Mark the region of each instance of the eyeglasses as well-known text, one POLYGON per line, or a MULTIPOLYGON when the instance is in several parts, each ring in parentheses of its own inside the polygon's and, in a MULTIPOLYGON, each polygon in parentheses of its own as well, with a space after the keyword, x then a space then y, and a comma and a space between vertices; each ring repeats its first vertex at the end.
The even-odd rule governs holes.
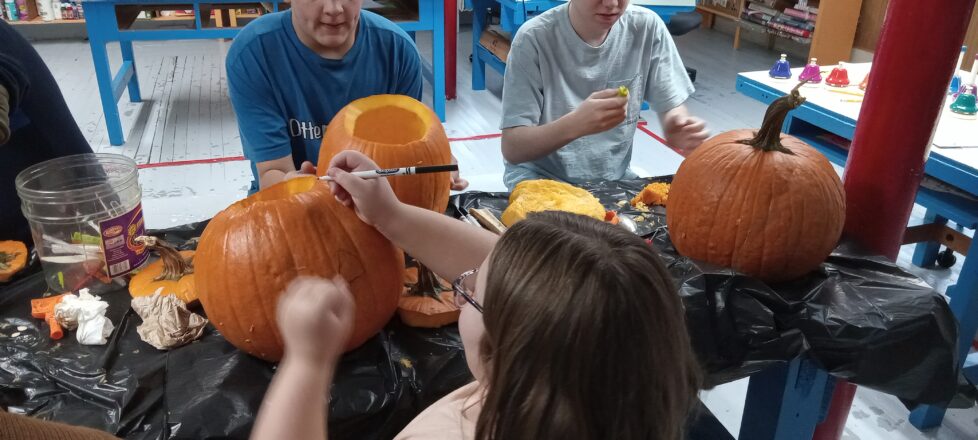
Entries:
POLYGON ((483 312, 482 306, 474 299, 474 295, 467 292, 466 291, 463 285, 464 280, 471 275, 478 273, 479 268, 477 268, 462 273, 452 284, 455 305, 460 308, 467 303, 472 305, 479 313, 483 312))

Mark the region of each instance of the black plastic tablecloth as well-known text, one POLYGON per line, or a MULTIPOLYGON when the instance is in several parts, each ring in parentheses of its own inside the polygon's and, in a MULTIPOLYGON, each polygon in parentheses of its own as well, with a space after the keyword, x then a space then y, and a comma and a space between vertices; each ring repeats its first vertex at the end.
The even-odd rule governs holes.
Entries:
MULTIPOLYGON (((630 199, 648 180, 587 185, 609 208, 640 217, 640 234, 647 236, 670 267, 686 307, 687 322, 695 349, 713 384, 745 377, 770 365, 808 355, 837 377, 894 395, 913 403, 944 403, 954 395, 957 381, 956 323, 944 299, 918 279, 880 258, 865 255, 843 243, 820 269, 803 280, 773 287, 726 269, 714 267, 678 256, 670 244, 661 207, 642 214, 617 202, 630 199)), ((164 353, 141 341, 135 331, 141 319, 129 308, 130 298, 124 287, 102 297, 110 304, 108 316, 117 326, 107 346, 79 346, 70 332, 61 341, 48 340, 46 326, 30 317, 29 299, 41 296, 47 287, 36 270, 0 288, 0 406, 47 419, 100 428, 128 438, 246 438, 275 366, 239 352, 210 327, 199 341, 164 353)), ((331 391, 330 435, 338 439, 391 438, 426 406, 470 380, 456 326, 433 330, 407 328, 395 318, 380 334, 343 358, 331 391)), ((450 213, 473 207, 486 207, 501 213, 507 195, 475 192, 452 197, 450 213)), ((204 223, 155 233, 179 245, 203 231, 204 223)))

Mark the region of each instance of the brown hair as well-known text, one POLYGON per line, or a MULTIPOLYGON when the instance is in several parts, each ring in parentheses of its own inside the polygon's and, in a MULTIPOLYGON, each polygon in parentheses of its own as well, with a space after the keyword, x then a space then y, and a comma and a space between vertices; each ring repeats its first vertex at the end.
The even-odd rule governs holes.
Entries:
POLYGON ((557 212, 534 213, 508 230, 494 247, 488 271, 484 302, 485 335, 481 345, 488 381, 484 404, 476 425, 476 440, 562 439, 677 440, 682 434, 686 419, 696 400, 700 375, 686 329, 682 303, 666 268, 647 243, 623 229, 583 216, 557 212))

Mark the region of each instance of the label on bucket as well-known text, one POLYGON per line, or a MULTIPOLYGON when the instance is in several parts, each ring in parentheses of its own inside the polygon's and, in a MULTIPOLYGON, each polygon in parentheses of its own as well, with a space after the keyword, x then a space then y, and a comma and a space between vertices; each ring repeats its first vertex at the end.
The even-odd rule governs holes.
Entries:
POLYGON ((141 204, 137 204, 132 210, 120 216, 99 222, 99 225, 106 264, 108 269, 108 275, 113 278, 126 274, 138 268, 147 260, 149 255, 144 245, 135 242, 136 237, 145 235, 144 222, 141 204))

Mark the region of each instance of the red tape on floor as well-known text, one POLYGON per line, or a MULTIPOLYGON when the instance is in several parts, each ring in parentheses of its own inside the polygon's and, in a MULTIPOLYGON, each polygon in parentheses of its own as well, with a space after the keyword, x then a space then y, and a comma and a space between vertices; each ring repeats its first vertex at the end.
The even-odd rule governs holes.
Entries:
POLYGON ((183 166, 187 165, 220 163, 245 160, 244 156, 234 156, 230 157, 226 157, 204 159, 177 161, 152 163, 136 165, 138 169, 144 169, 164 167, 183 166))
MULTIPOLYGON (((246 160, 245 156, 232 156, 227 157, 177 161, 163 162, 143 164, 136 166, 140 169, 146 169, 179 166, 220 163, 246 160)), ((493 133, 466 137, 448 138, 449 142, 475 141, 500 138, 502 133, 493 133)), ((638 129, 682 155, 680 151, 668 145, 665 139, 657 135, 646 127, 647 123, 643 121, 638 123, 638 129)))

